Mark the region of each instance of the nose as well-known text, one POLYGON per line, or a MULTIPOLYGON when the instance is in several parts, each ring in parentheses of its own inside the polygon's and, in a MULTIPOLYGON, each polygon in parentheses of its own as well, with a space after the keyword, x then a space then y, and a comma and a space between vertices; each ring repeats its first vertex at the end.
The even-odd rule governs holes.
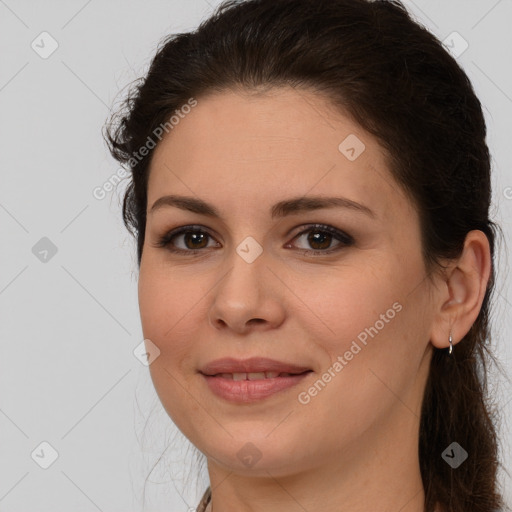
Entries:
POLYGON ((285 316, 285 297, 281 295, 286 288, 268 265, 266 258, 262 254, 250 264, 235 254, 230 268, 219 281, 212 291, 212 301, 208 314, 209 322, 214 328, 241 334, 245 334, 255 329, 263 331, 279 327, 283 323, 285 316))

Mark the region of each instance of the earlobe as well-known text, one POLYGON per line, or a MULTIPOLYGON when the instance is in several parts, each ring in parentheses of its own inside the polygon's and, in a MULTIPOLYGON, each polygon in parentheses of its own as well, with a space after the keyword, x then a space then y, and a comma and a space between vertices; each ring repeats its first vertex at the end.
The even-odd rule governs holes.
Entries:
POLYGON ((450 265, 444 277, 444 285, 439 293, 438 308, 432 327, 431 338, 432 344, 438 348, 448 348, 450 332, 455 346, 467 333, 477 318, 480 311, 487 287, 491 270, 491 259, 489 242, 485 234, 479 230, 473 230, 468 233, 466 237, 463 251, 459 259, 450 265))

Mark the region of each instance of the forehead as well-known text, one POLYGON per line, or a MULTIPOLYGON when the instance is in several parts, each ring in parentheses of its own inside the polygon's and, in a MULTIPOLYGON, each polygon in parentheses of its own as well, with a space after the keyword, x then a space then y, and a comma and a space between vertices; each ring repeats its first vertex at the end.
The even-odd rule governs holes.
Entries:
POLYGON ((148 207, 164 193, 187 193, 238 209, 241 203, 259 205, 263 202, 273 203, 287 196, 308 195, 331 195, 336 192, 355 201, 371 204, 374 212, 383 214, 395 205, 398 199, 405 200, 404 194, 388 170, 386 155, 377 140, 323 97, 306 90, 297 90, 290 87, 275 89, 259 94, 229 91, 197 98, 197 103, 162 140, 155 149, 151 164, 148 191, 148 207))

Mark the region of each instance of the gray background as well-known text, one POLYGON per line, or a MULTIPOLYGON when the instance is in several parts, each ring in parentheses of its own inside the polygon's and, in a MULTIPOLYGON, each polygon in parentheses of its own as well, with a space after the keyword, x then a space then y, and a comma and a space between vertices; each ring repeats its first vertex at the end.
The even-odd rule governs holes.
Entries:
MULTIPOLYGON (((101 128, 118 93, 131 81, 145 72, 159 40, 170 32, 191 30, 221 2, 214 0, 123 1, 117 0, 30 1, 0 0, 0 144, 0 231, 0 512, 141 511, 144 491, 147 511, 192 511, 207 483, 204 468, 195 482, 198 469, 192 449, 169 420, 154 391, 147 369, 132 352, 143 340, 138 313, 135 244, 122 226, 119 202, 123 187, 99 201, 91 193, 118 170, 101 139, 101 128), (59 46, 47 59, 39 55, 51 49, 52 40, 42 32, 47 31, 59 46), (51 462, 51 448, 40 443, 48 442, 59 456, 47 470, 39 465, 51 462), (165 448, 174 441, 178 448, 165 448), (30 46, 37 43, 39 54, 30 46)), ((493 156, 494 218, 502 225, 508 240, 511 232, 512 192, 512 145, 510 141, 512 105, 512 72, 510 67, 512 0, 417 0, 405 2, 416 17, 442 40, 456 30, 470 46, 458 58, 471 80, 484 106, 489 132, 488 142, 493 156)), ((508 377, 511 373, 512 298, 505 246, 501 251, 494 316, 497 352, 508 377)), ((504 464, 512 474, 510 383, 493 371, 492 388, 504 419, 501 434, 504 464)), ((512 481, 503 473, 501 479, 512 504, 512 481)))

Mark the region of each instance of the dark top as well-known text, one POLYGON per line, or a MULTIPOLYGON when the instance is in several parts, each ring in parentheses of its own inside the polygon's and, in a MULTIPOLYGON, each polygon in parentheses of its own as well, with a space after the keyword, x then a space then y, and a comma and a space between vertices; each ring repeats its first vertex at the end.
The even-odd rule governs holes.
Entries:
POLYGON ((205 512, 207 507, 211 500, 211 490, 210 485, 206 490, 196 510, 196 512, 205 512))

